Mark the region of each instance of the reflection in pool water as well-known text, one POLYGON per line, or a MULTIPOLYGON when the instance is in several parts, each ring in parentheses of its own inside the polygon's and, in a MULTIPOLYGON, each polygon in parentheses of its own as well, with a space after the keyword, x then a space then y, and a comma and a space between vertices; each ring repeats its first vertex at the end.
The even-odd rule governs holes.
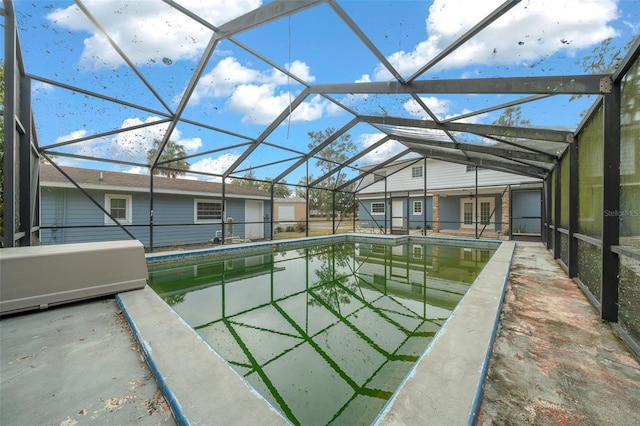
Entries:
POLYGON ((150 264, 150 286, 180 315, 250 384, 294 423, 306 425, 345 424, 371 424, 465 293, 494 250, 410 243, 394 245, 347 242, 285 251, 272 250, 233 257, 220 255, 178 263, 150 264))

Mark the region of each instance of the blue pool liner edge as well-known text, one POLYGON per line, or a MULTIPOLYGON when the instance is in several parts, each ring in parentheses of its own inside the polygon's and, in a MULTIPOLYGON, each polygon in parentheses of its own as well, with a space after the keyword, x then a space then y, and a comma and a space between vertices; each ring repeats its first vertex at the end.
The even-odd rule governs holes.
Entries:
POLYGON ((494 343, 496 338, 506 289, 513 259, 513 255, 515 250, 515 245, 514 243, 509 257, 510 261, 504 276, 498 304, 498 309, 496 309, 493 327, 490 337, 488 346, 480 370, 480 378, 476 392, 469 415, 468 422, 468 426, 475 426, 477 422, 483 395, 483 390, 487 375, 494 343))
POLYGON ((161 374, 153 359, 149 346, 142 340, 140 331, 139 330, 133 319, 128 312, 119 294, 115 294, 115 298, 124 316, 131 328, 134 336, 143 353, 143 355, 164 395, 168 403, 175 418, 179 425, 187 426, 191 424, 185 415, 181 406, 175 395, 171 390, 161 374))
POLYGON ((202 249, 163 253, 149 253, 145 255, 147 263, 169 262, 208 256, 215 254, 228 254, 237 251, 259 251, 267 249, 273 249, 301 247, 317 241, 336 240, 348 242, 390 242, 394 243, 415 242, 432 242, 445 245, 470 244, 498 246, 503 242, 499 240, 491 240, 429 236, 404 235, 400 236, 391 235, 339 234, 318 237, 309 237, 300 239, 278 240, 240 244, 221 245, 202 249))

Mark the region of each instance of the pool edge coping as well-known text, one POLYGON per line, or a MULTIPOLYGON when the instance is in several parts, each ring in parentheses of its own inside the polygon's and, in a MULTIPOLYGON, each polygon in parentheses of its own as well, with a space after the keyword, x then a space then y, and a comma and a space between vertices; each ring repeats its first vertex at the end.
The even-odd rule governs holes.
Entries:
POLYGON ((487 377, 491 357, 499 326, 501 313, 512 264, 515 252, 516 242, 514 241, 507 245, 501 243, 501 247, 509 247, 509 260, 505 272, 498 301, 494 315, 494 322, 484 359, 481 367, 480 380, 477 385, 476 394, 469 414, 468 425, 473 426, 476 424, 483 396, 483 390, 487 377))
POLYGON ((339 240, 361 242, 370 242, 381 241, 398 243, 413 242, 436 242, 443 245, 460 245, 460 243, 472 243, 476 245, 485 245, 499 247, 504 241, 500 240, 453 238, 446 237, 411 235, 404 235, 400 236, 390 235, 348 234, 337 234, 324 236, 259 242, 222 245, 193 250, 178 250, 166 252, 150 253, 145 254, 145 258, 148 263, 154 263, 169 262, 208 256, 218 253, 228 254, 237 251, 262 251, 267 249, 294 248, 303 247, 312 242, 321 241, 339 240))
POLYGON ((177 398, 167 384, 152 356, 150 348, 141 337, 141 332, 133 318, 127 309, 126 305, 120 293, 115 295, 115 299, 125 319, 129 325, 136 341, 142 352, 145 361, 148 365, 162 392, 178 424, 182 425, 186 425, 190 424, 184 413, 180 404, 177 398))

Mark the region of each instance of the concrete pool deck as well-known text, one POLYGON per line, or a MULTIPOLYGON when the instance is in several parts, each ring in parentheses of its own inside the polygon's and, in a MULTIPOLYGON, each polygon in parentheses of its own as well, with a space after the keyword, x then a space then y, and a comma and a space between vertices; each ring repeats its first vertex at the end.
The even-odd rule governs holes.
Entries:
POLYGON ((111 424, 172 425, 176 423, 167 404, 132 335, 129 327, 113 297, 61 306, 32 313, 3 317, 0 324, 0 424, 10 426, 42 425, 111 424))
POLYGON ((640 425, 640 362, 612 329, 611 325, 601 320, 598 312, 590 303, 574 281, 570 279, 542 244, 518 242, 505 295, 498 331, 485 384, 478 425, 608 425, 625 426, 640 425))
MULTIPOLYGON (((194 367, 195 362, 185 362, 185 352, 196 357, 216 357, 196 335, 162 333, 146 334, 144 321, 169 321, 179 328, 185 325, 178 317, 163 314, 156 318, 152 311, 159 308, 154 293, 143 290, 120 294, 120 303, 127 305, 127 313, 138 310, 133 323, 142 339, 141 348, 137 345, 113 298, 58 307, 34 313, 5 317, 0 322, 0 425, 109 423, 176 424, 158 390, 168 385, 170 403, 180 407, 178 421, 206 424, 265 424, 287 423, 229 370, 214 370, 213 379, 194 367), (176 341, 183 354, 165 353, 167 360, 162 361, 156 343, 176 341), (151 378, 150 370, 141 359, 141 351, 151 351, 155 360, 151 367, 164 378, 158 383, 151 378), (180 368, 169 372, 161 370, 166 362, 180 368), (213 405, 222 395, 232 402, 213 405), (195 382, 187 376, 196 373, 195 382), (180 394, 186 388, 187 396, 180 394)), ((607 324, 603 323, 573 281, 569 280, 540 243, 517 243, 498 332, 485 385, 478 424, 640 424, 640 364, 607 324)), ((477 385, 464 385, 465 395, 452 395, 444 410, 433 408, 415 396, 425 392, 446 394, 450 384, 416 383, 412 393, 410 378, 405 385, 407 396, 396 394, 394 405, 410 406, 406 412, 390 406, 380 424, 468 424, 468 414, 457 405, 468 399, 466 392, 475 395, 471 404, 477 404, 477 385), (450 410, 457 418, 439 417, 450 410)), ((476 317, 488 314, 478 306, 476 317)), ((487 357, 481 350, 469 356, 487 357)), ((471 374, 482 376, 477 369, 471 374)))

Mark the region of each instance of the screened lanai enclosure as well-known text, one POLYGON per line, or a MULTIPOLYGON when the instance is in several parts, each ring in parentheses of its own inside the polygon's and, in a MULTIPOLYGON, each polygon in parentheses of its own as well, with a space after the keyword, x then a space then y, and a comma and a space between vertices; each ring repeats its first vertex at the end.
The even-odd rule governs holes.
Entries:
MULTIPOLYGON (((139 239, 151 251, 176 240, 189 245, 272 239, 289 226, 308 236, 320 218, 329 233, 359 231, 359 212, 370 208, 361 198, 368 185, 395 179, 386 168, 403 163, 400 169, 423 163, 426 169, 420 188, 411 193, 433 209, 428 159, 465 167, 469 170, 491 170, 525 177, 541 184, 540 239, 637 353, 640 340, 640 76, 638 27, 640 7, 639 1, 357 1, 319 0, 258 1, 4 1, 4 109, 2 246, 11 247, 66 242, 53 236, 70 234, 89 239, 139 239)), ((384 190, 382 208, 403 193, 384 190)), ((469 196, 479 197, 477 181, 469 196)))

